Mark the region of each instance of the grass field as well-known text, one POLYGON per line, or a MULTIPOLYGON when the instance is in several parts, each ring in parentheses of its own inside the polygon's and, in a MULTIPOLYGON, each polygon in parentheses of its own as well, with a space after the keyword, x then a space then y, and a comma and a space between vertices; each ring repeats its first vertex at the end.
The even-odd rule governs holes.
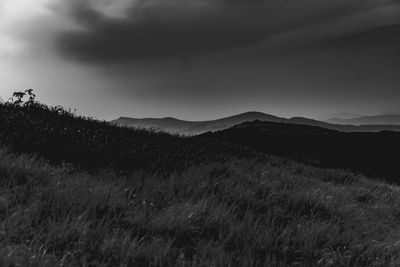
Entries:
POLYGON ((265 162, 257 162, 250 160, 236 160, 220 164, 208 164, 201 167, 193 167, 165 178, 156 176, 146 177, 134 173, 124 177, 106 171, 95 176, 83 172, 73 173, 66 169, 52 167, 42 161, 26 156, 16 156, 4 149, 0 149, 0 177, 1 181, 0 204, 1 227, 0 232, 0 266, 281 266, 400 266, 400 188, 366 179, 343 171, 316 169, 273 158, 265 162))
POLYGON ((400 188, 343 170, 325 169, 308 166, 285 159, 254 153, 248 149, 203 139, 193 139, 152 132, 122 128, 76 116, 46 107, 15 107, 1 105, 0 124, 3 144, 0 148, 0 266, 400 266, 400 188))

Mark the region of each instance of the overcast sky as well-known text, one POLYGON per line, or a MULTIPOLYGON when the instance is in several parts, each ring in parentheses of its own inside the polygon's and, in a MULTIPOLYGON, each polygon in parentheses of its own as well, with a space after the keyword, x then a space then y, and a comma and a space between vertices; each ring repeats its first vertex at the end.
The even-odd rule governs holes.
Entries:
POLYGON ((33 88, 42 102, 53 105, 75 108, 82 114, 108 120, 121 116, 140 117, 162 117, 171 116, 191 120, 211 119, 247 111, 260 111, 281 116, 303 116, 321 118, 338 113, 368 114, 400 110, 400 2, 395 0, 159 0, 0 0, 0 96, 6 100, 14 91, 33 88))

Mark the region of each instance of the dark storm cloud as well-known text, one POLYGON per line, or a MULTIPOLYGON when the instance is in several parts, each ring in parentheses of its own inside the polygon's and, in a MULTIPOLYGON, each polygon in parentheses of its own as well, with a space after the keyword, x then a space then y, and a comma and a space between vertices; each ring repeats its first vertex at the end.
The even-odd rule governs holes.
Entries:
MULTIPOLYGON (((57 50, 66 58, 84 62, 101 63, 129 62, 139 60, 174 58, 183 59, 189 57, 253 45, 280 33, 332 20, 339 19, 348 15, 377 7, 376 1, 368 0, 347 1, 343 0, 302 0, 292 1, 270 0, 167 0, 161 1, 157 0, 137 1, 132 0, 132 4, 122 17, 116 17, 108 16, 87 1, 74 1, 64 4, 70 18, 81 26, 82 29, 60 33, 56 41, 57 50)), ((379 5, 391 3, 389 1, 381 1, 379 5)))
MULTIPOLYGON (((264 28, 258 18, 249 18, 249 22, 243 23, 243 14, 236 15, 231 11, 218 11, 216 15, 206 7, 186 7, 199 10, 186 10, 182 7, 160 7, 156 6, 140 8, 136 6, 129 11, 126 18, 111 18, 104 15, 90 6, 77 5, 72 8, 72 17, 86 29, 86 30, 63 33, 58 40, 58 46, 64 55, 85 61, 128 61, 140 59, 154 59, 176 57, 183 57, 242 46, 261 41, 264 37, 262 33, 264 28)), ((213 9, 221 8, 213 5, 213 9)))

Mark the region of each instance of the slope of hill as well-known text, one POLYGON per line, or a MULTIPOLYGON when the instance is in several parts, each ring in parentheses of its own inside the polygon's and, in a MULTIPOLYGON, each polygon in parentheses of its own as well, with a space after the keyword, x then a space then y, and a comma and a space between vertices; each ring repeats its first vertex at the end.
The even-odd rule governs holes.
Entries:
POLYGON ((372 125, 370 124, 379 125, 400 125, 400 114, 384 114, 380 115, 368 116, 357 117, 349 119, 333 118, 328 120, 329 123, 342 124, 366 125, 372 125))
MULTIPOLYGON (((0 138, 3 144, 0 148, 0 266, 398 266, 400 262, 398 235, 400 228, 400 188, 372 180, 348 171, 318 168, 254 152, 245 148, 222 142, 213 134, 188 138, 153 132, 116 127, 110 124, 76 116, 60 108, 53 108, 34 103, 22 106, 0 105, 0 138)), ((318 127, 256 121, 236 126, 229 130, 248 134, 245 140, 259 138, 253 133, 260 133, 259 137, 271 144, 286 136, 288 141, 298 135, 319 139, 322 135, 331 138, 342 133, 318 127)))
POLYGON ((295 117, 285 121, 288 123, 298 124, 312 126, 323 127, 329 129, 344 132, 374 132, 389 131, 393 131, 400 132, 400 125, 390 124, 369 124, 363 125, 341 124, 334 124, 316 120, 305 118, 299 117, 295 117))
POLYGON ((395 131, 400 131, 400 125, 363 125, 359 126, 353 125, 347 125, 333 124, 316 120, 298 117, 287 119, 259 112, 248 112, 242 114, 210 121, 186 121, 173 118, 168 118, 156 119, 152 118, 142 119, 136 119, 124 117, 114 120, 111 123, 122 126, 137 128, 152 129, 172 133, 176 133, 186 135, 196 135, 211 131, 217 131, 226 129, 238 124, 258 120, 263 121, 289 123, 300 124, 323 127, 329 129, 347 132, 375 132, 388 130, 395 131))
MULTIPOLYGON (((159 173, 169 173, 193 164, 224 161, 228 157, 258 157, 254 151, 291 157, 296 159, 322 162, 322 166, 348 168, 391 181, 398 182, 400 171, 396 159, 397 151, 400 151, 399 142, 399 133, 384 132, 380 133, 341 133, 321 127, 256 121, 252 123, 246 123, 215 134, 206 134, 195 137, 181 137, 159 132, 119 127, 106 123, 75 116, 59 108, 49 108, 42 105, 21 107, 0 104, 0 138, 15 151, 25 153, 34 153, 55 163, 70 162, 85 169, 94 169, 107 167, 124 171, 144 170, 159 173), (238 146, 227 145, 220 140, 233 143, 238 146), (244 149, 241 145, 249 146, 253 149, 244 149), (273 130, 275 136, 270 135, 273 130)), ((308 119, 296 118, 290 121, 303 122, 308 119)), ((256 114, 244 114, 245 119, 256 114)), ((230 117, 230 121, 235 121, 238 117, 230 117)))
POLYGON ((3 230, 0 234, 0 266, 244 266, 398 266, 400 262, 398 237, 400 205, 400 188, 364 178, 345 171, 319 169, 274 158, 263 161, 256 161, 250 158, 245 160, 229 160, 222 163, 211 162, 200 166, 188 166, 186 170, 166 176, 132 174, 123 177, 109 171, 94 175, 51 166, 30 156, 17 156, 0 147, 0 215, 3 230))
POLYGON ((38 104, 29 106, 0 105, 0 140, 8 145, 15 151, 25 153, 34 153, 55 163, 70 162, 86 169, 111 168, 123 171, 146 170, 159 173, 167 173, 197 163, 224 160, 228 155, 243 156, 253 153, 243 149, 225 145, 220 142, 209 140, 187 138, 160 132, 119 127, 106 122, 102 122, 82 117, 78 117, 58 107, 53 108, 38 104))
POLYGON ((202 136, 212 136, 216 135, 220 133, 224 133, 232 131, 243 131, 251 134, 255 132, 265 134, 269 136, 299 135, 315 135, 336 134, 340 132, 322 127, 304 125, 300 124, 288 123, 272 122, 268 122, 257 120, 255 121, 242 123, 234 126, 228 129, 218 132, 212 133, 208 133, 202 136))
POLYGON ((398 154, 400 150, 400 133, 387 131, 386 132, 372 133, 353 132, 347 133, 311 126, 286 124, 256 121, 241 124, 219 132, 202 134, 202 136, 209 138, 215 138, 219 140, 250 147, 257 151, 291 158, 307 162, 311 162, 320 166, 329 167, 344 168, 362 172, 371 176, 397 183, 400 183, 400 166, 398 158, 398 154))

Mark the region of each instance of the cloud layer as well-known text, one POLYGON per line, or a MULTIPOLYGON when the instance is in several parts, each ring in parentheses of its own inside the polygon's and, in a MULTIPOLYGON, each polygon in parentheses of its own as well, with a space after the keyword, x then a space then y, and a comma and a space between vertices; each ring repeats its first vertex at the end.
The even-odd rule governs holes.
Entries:
POLYGON ((400 64, 399 57, 400 4, 397 0, 17 0, 0 0, 0 94, 5 100, 16 90, 34 88, 44 103, 76 108, 84 114, 109 119, 123 115, 139 117, 155 117, 176 116, 186 119, 207 119, 252 110, 257 110, 283 116, 310 116, 341 111, 361 113, 373 113, 378 109, 399 105, 400 64))
POLYGON ((255 45, 276 35, 341 19, 372 9, 391 4, 393 1, 357 0, 352 1, 338 0, 302 0, 292 1, 270 0, 176 0, 123 0, 115 0, 106 5, 96 5, 94 1, 72 1, 62 4, 61 10, 80 28, 59 33, 56 44, 57 49, 64 57, 84 62, 97 63, 112 63, 145 60, 178 58, 183 59, 205 54, 255 45), (111 15, 110 6, 118 4, 123 8, 111 15))

